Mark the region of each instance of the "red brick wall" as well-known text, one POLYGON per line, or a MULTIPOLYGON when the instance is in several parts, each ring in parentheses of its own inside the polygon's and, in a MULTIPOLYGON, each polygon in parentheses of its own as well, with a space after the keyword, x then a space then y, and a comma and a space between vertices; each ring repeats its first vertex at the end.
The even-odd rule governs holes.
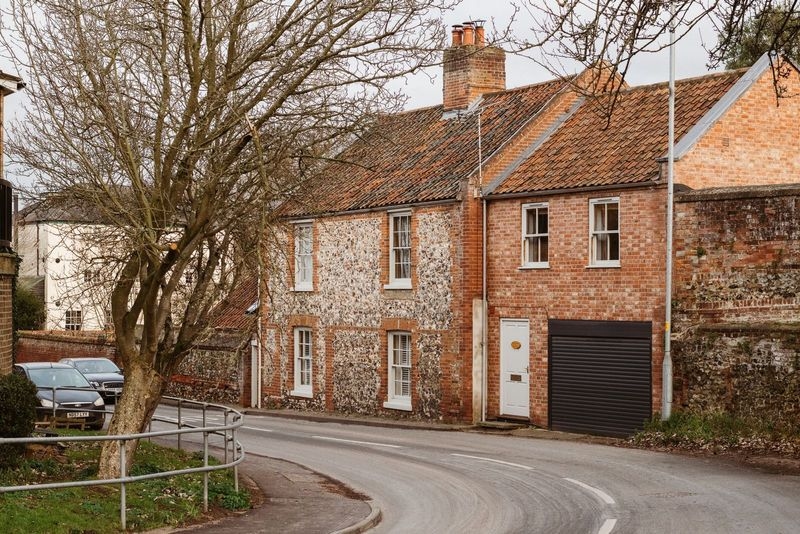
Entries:
POLYGON ((546 427, 548 410, 547 388, 548 372, 547 319, 649 321, 653 322, 653 408, 660 410, 661 362, 663 355, 665 220, 665 192, 662 187, 505 200, 492 202, 489 208, 488 250, 489 306, 489 396, 488 417, 496 417, 500 413, 499 398, 499 327, 501 318, 517 318, 530 320, 531 421, 546 427), (620 268, 589 268, 589 199, 618 195, 620 202, 620 268), (521 205, 530 202, 549 202, 549 269, 521 269, 521 205))
POLYGON ((713 187, 738 186, 756 183, 763 184, 796 183, 800 178, 800 159, 798 155, 798 126, 800 122, 800 76, 792 68, 790 76, 779 81, 787 90, 787 98, 777 99, 771 70, 767 70, 762 76, 701 139, 686 156, 675 164, 675 182, 687 185, 694 189, 713 187))
POLYGON ((116 348, 113 341, 105 335, 94 332, 73 332, 23 331, 19 336, 17 344, 16 363, 43 361, 55 362, 62 358, 69 357, 103 357, 115 360, 116 348))
MULTIPOLYGON (((12 311, 12 292, 13 278, 15 274, 15 256, 7 254, 0 254, 0 375, 11 373, 12 363, 12 346, 13 342, 12 335, 13 322, 12 311)), ((0 105, 2 105, 2 97, 0 97, 0 105)))
POLYGON ((444 53, 443 74, 443 102, 445 110, 465 108, 481 94, 505 89, 505 52, 501 49, 493 47, 483 47, 472 45, 463 45, 446 49, 444 53))

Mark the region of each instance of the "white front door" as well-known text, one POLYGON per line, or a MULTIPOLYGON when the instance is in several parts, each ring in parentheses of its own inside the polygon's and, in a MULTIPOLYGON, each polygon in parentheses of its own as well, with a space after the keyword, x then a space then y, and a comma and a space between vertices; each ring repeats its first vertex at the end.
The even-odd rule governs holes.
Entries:
POLYGON ((508 415, 529 418, 529 397, 530 393, 529 380, 529 321, 517 319, 501 319, 500 332, 500 350, 501 382, 500 386, 501 400, 501 415, 508 415))

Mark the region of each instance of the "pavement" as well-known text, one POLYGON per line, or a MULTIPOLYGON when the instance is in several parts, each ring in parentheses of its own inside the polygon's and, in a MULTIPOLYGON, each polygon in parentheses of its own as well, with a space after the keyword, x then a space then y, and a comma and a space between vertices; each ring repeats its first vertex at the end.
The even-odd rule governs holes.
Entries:
MULTIPOLYGON (((160 529, 150 534, 180 533, 247 534, 275 533, 337 534, 366 532, 381 521, 381 509, 367 496, 359 493, 336 480, 296 463, 246 452, 246 457, 239 469, 241 483, 249 486, 255 498, 251 509, 243 513, 214 520, 204 524, 176 529, 160 529)), ((480 425, 452 424, 434 422, 347 415, 279 409, 238 409, 248 416, 270 416, 332 423, 443 431, 479 431, 549 439, 582 440, 587 436, 549 431, 516 423, 492 422, 480 425)))

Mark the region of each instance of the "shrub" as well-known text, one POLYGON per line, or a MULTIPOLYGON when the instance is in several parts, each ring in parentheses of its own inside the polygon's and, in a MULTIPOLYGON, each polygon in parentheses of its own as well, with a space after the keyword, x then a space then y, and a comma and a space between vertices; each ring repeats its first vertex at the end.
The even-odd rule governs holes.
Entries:
MULTIPOLYGON (((28 437, 35 428, 36 410, 39 402, 36 396, 37 390, 36 386, 26 378, 18 375, 10 375, 0 376, 0 437, 28 437)), ((24 453, 25 445, 11 444, 2 444, 0 448, 0 467, 13 467, 24 453)))
POLYGON ((41 328, 45 319, 44 305, 40 298, 30 290, 22 287, 17 287, 14 296, 14 324, 15 330, 37 330, 41 328))

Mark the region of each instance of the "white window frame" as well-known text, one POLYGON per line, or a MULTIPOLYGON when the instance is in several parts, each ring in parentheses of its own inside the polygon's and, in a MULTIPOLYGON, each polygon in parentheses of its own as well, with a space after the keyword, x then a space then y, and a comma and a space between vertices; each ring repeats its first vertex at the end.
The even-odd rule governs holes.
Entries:
POLYGON ((619 197, 607 197, 609 198, 590 199, 589 204, 589 267, 620 267, 621 245, 620 217, 621 213, 619 197), (599 246, 605 246, 607 252, 611 253, 611 248, 615 236, 616 238, 616 247, 617 259, 598 259, 597 251, 599 246), (616 229, 608 229, 608 213, 607 206, 616 205, 617 213, 616 229), (597 209, 602 207, 605 208, 603 212, 603 228, 599 229, 595 228, 595 213, 597 209))
MULTIPOLYGON (((521 220, 521 254, 522 252, 521 265, 522 268, 549 268, 549 204, 545 202, 531 203, 522 205, 521 220), (538 227, 532 233, 527 225, 528 221, 528 212, 535 211, 537 215, 541 209, 547 210, 547 229, 542 233, 538 227), (543 261, 529 261, 531 243, 535 241, 541 258, 541 241, 543 238, 545 242, 545 253, 547 258, 543 261)), ((535 219, 538 226, 538 215, 535 219)))
POLYGON ((392 331, 387 334, 388 357, 387 362, 387 401, 383 403, 384 408, 408 411, 412 410, 411 394, 412 388, 412 337, 410 332, 404 331, 392 331))
POLYGON ((294 279, 294 291, 313 291, 313 276, 314 272, 313 251, 313 225, 311 221, 296 221, 294 229, 294 260, 295 264, 294 279), (308 235, 306 240, 303 239, 306 231, 308 235))
POLYGON ((296 327, 294 330, 294 351, 293 355, 294 365, 294 388, 289 394, 293 396, 306 397, 311 398, 313 395, 313 360, 312 329, 305 327, 296 327))
POLYGON ((411 227, 412 223, 411 219, 412 213, 408 210, 389 212, 389 262, 389 283, 384 287, 387 289, 412 289, 412 275, 413 265, 411 260, 412 254, 412 232, 411 227), (395 230, 398 220, 407 218, 407 244, 395 239, 395 230), (407 276, 398 277, 396 272, 399 262, 407 265, 407 276), (402 260, 398 261, 398 256, 406 256, 402 260))
POLYGON ((64 318, 65 320, 65 330, 72 331, 78 331, 82 330, 82 323, 83 321, 82 310, 66 310, 64 318))

